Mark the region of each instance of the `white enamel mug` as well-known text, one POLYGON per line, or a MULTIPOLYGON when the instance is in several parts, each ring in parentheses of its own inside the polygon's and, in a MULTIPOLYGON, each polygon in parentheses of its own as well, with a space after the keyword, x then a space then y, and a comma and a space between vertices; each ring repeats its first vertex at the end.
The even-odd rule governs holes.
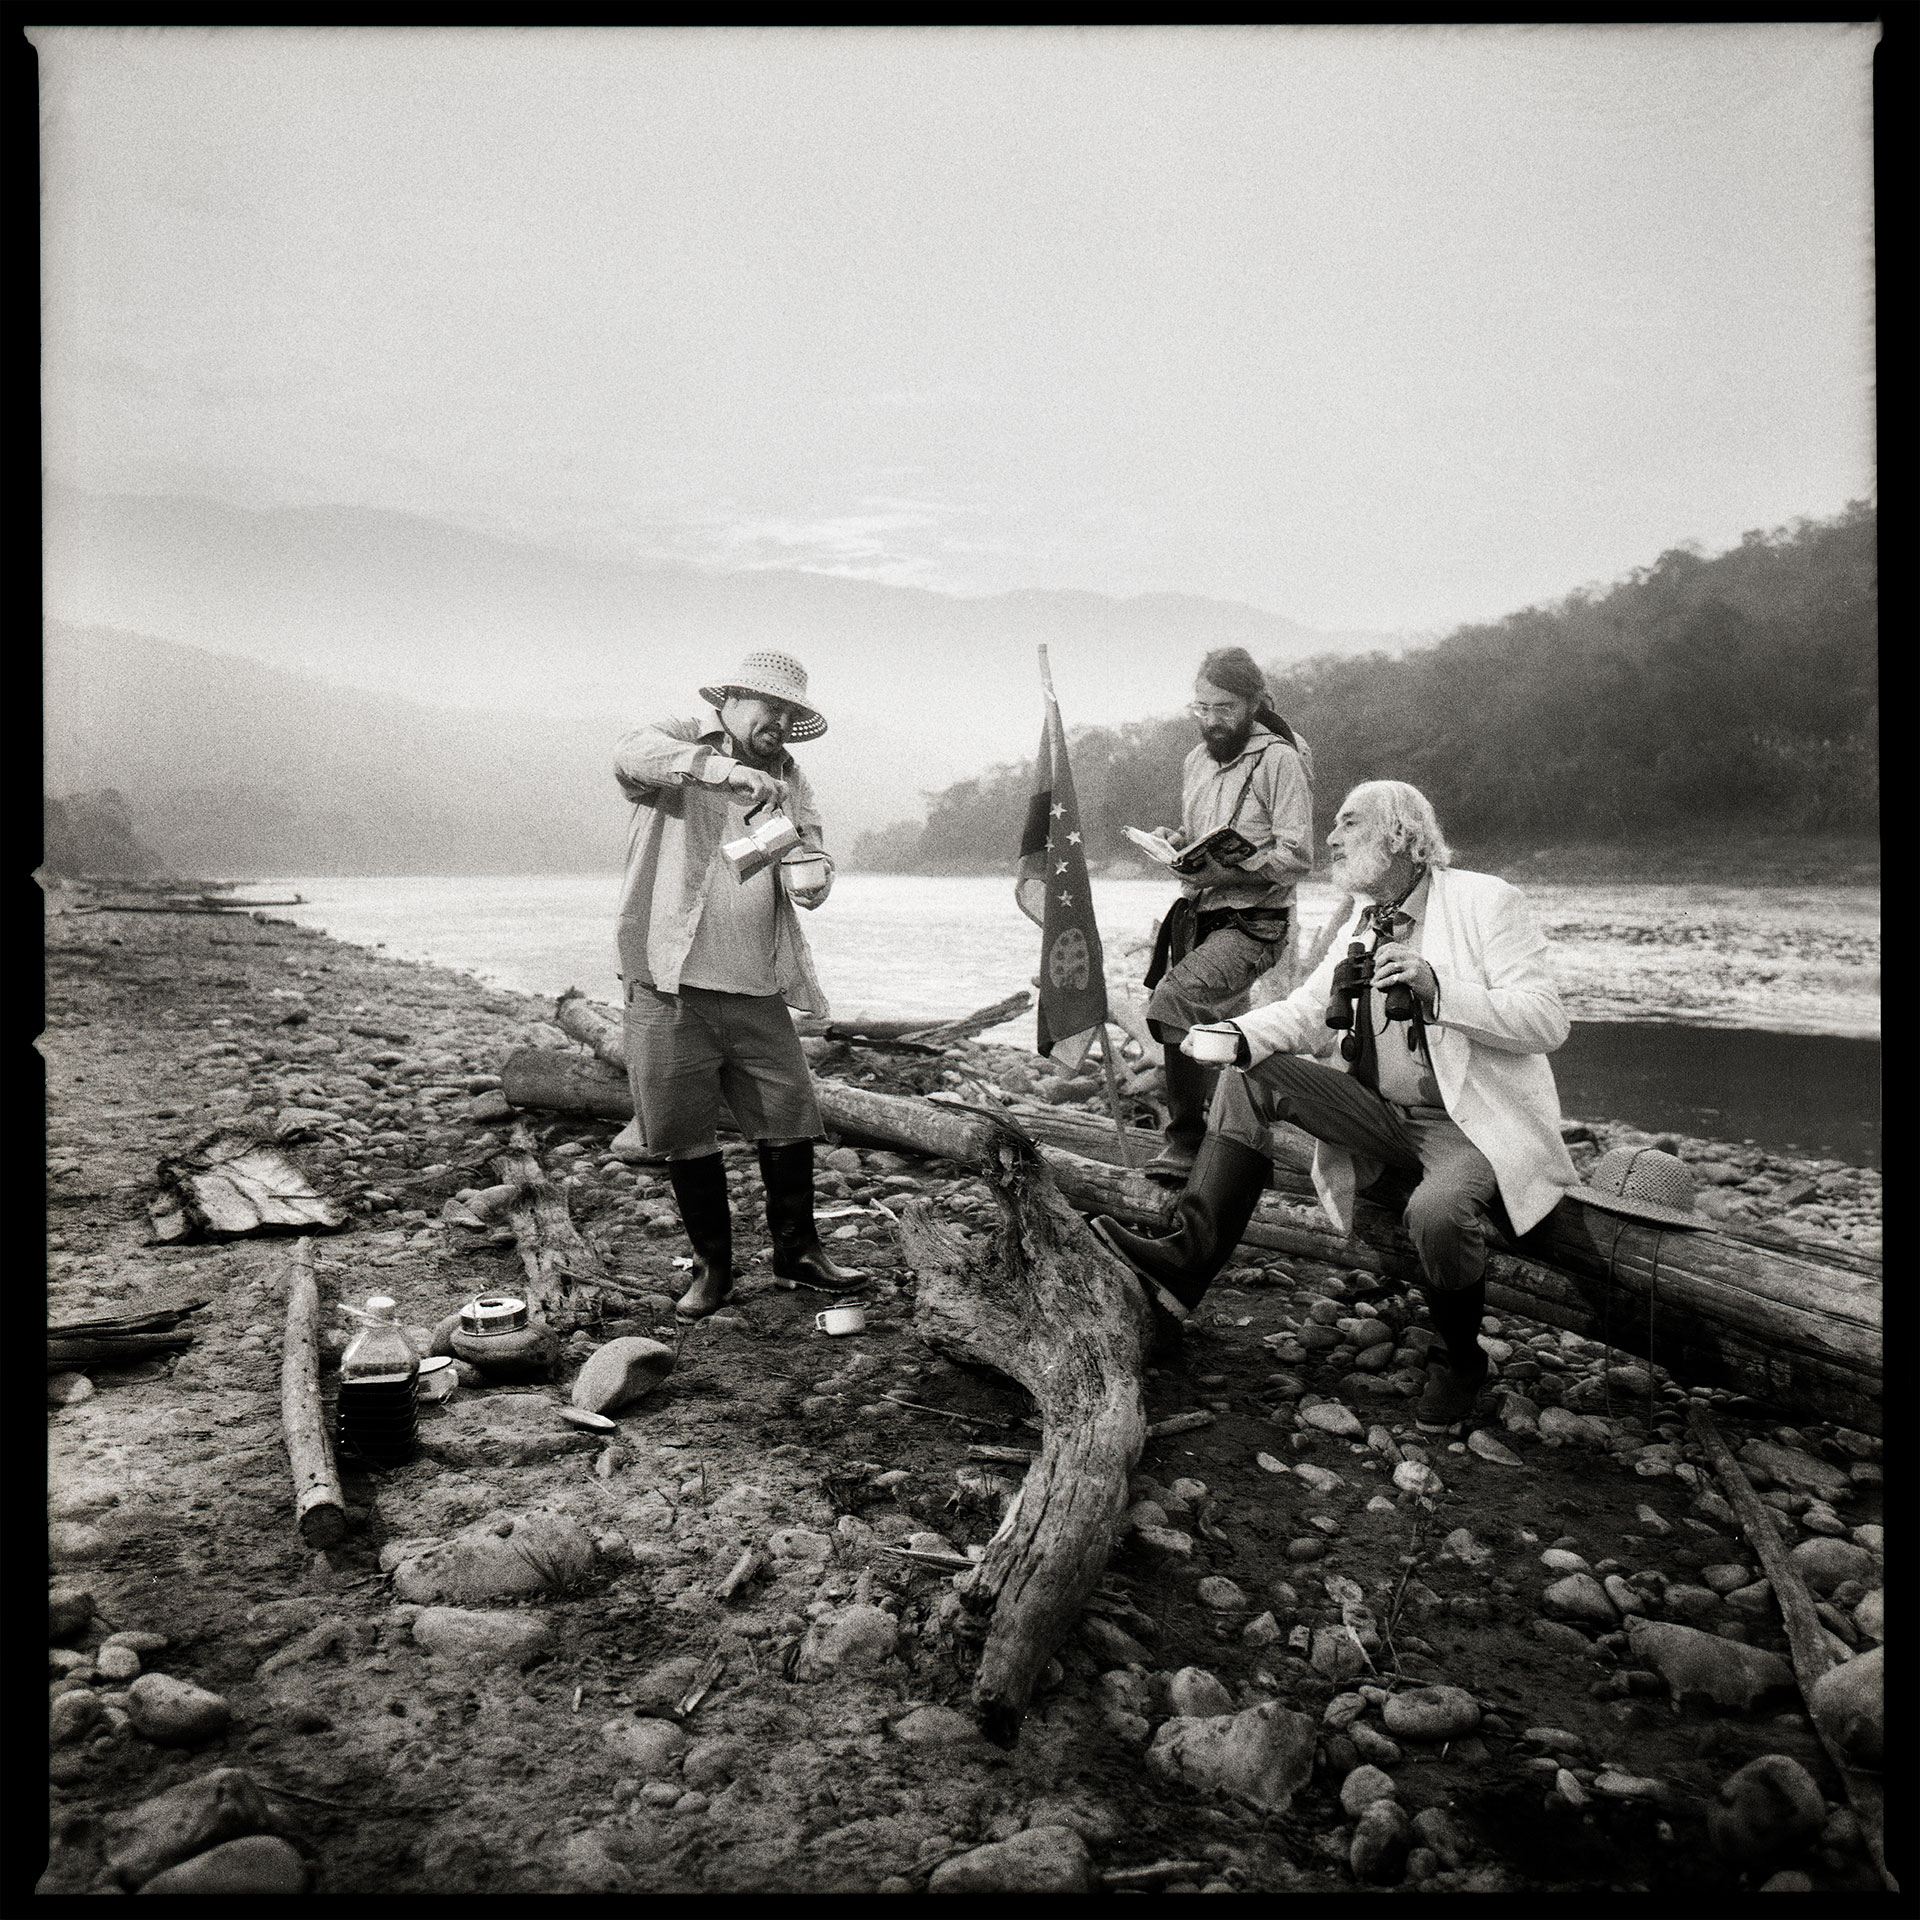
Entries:
POLYGON ((865 1309, 856 1305, 842 1305, 829 1308, 816 1315, 815 1324, 817 1329, 835 1337, 860 1333, 866 1329, 865 1309))
POLYGON ((1190 1057, 1204 1064, 1230 1064, 1237 1060, 1241 1035, 1238 1028, 1230 1025, 1195 1026, 1191 1031, 1190 1057))

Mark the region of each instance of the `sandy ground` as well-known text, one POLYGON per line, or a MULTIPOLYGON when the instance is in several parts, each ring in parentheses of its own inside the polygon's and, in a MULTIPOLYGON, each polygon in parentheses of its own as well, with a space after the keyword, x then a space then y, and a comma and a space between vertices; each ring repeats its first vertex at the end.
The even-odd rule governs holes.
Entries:
MULTIPOLYGON (((771 1286, 749 1155, 730 1149, 744 1277, 734 1307, 691 1333, 668 1385, 622 1412, 614 1441, 564 1440, 547 1407, 599 1339, 669 1330, 681 1235, 662 1180, 609 1157, 610 1124, 532 1121, 579 1225, 647 1295, 630 1314, 572 1335, 556 1386, 463 1391, 420 1417, 426 1452, 401 1470, 347 1476, 356 1529, 338 1552, 309 1553, 295 1535, 277 1399, 287 1243, 154 1246, 145 1216, 157 1161, 232 1114, 324 1116, 298 1157, 356 1210, 349 1229, 316 1245, 325 1307, 388 1291, 418 1325, 519 1274, 512 1248, 437 1223, 448 1196, 492 1183, 503 1127, 468 1115, 511 1044, 558 1041, 537 1004, 275 923, 102 916, 49 922, 50 1300, 54 1317, 205 1299, 187 1355, 101 1374, 48 1422, 54 1581, 91 1592, 95 1620, 54 1649, 52 1685, 98 1701, 53 1753, 48 1891, 116 1890, 115 1841, 157 1793, 227 1767, 247 1772, 320 1893, 923 1891, 942 1864, 970 1855, 990 1886, 1023 1884, 988 1846, 1029 1828, 1077 1832, 1095 1875, 1171 1860, 1164 1890, 1352 1890, 1358 1771, 1377 1765, 1407 1814, 1446 1813, 1363 1871, 1410 1891, 1634 1890, 1715 1898, 1788 1865, 1830 1889, 1865 1884, 1842 1819, 1787 1858, 1709 1846, 1704 1815, 1718 1784, 1758 1754, 1790 1755, 1836 1810, 1839 1786, 1792 1692, 1728 1713, 1675 1708, 1614 1621, 1543 1624, 1552 1550, 1628 1580, 1649 1616, 1675 1588, 1707 1596, 1686 1616, 1727 1642, 1786 1647, 1746 1545, 1698 1484, 1671 1383, 1656 1388, 1585 1343, 1517 1320, 1486 1323, 1500 1378, 1481 1415, 1514 1465, 1415 1427, 1401 1391, 1355 1363, 1360 1321, 1388 1329, 1396 1368, 1419 1359, 1420 1317, 1355 1274, 1277 1256, 1230 1272, 1149 1385, 1149 1418, 1199 1409, 1213 1424, 1149 1443, 1133 1489, 1191 1549, 1169 1557, 1132 1536, 1114 1557, 1102 1605, 1063 1650, 1013 1751, 990 1748, 939 1708, 965 1708, 968 1650, 951 1635, 948 1575, 880 1551, 925 1534, 958 1551, 988 1539, 1018 1469, 971 1461, 968 1442, 1027 1443, 1025 1395, 922 1348, 883 1214, 832 1221, 836 1253, 878 1272, 865 1336, 832 1341, 811 1329, 821 1296, 771 1286), (542 1593, 474 1603, 546 1629, 532 1657, 429 1652, 394 1584, 409 1551, 485 1520, 545 1513, 579 1532, 586 1563, 542 1593), (1145 1752, 1172 1710, 1235 1711, 1270 1700, 1318 1722, 1313 1778, 1277 1813, 1156 1779, 1145 1752), (112 1631, 165 1636, 140 1662, 224 1697, 227 1729, 188 1745, 156 1744, 130 1723, 128 1680, 101 1672, 112 1631), (1435 1682, 1471 1694, 1478 1724, 1443 1742, 1387 1734, 1388 1695, 1435 1682), (1383 1626, 1368 1669, 1338 1640, 1329 1574, 1356 1581, 1383 1626), (490 1464, 458 1442, 484 1412, 546 1436, 518 1462, 490 1464), (726 1603, 712 1590, 749 1544, 770 1550, 767 1570, 726 1603), (1395 1486, 1396 1465, 1423 1458, 1442 1483, 1427 1503, 1395 1486), (1565 1439, 1540 1422, 1567 1405, 1596 1419, 1565 1439), (713 1684, 678 1727, 672 1709, 703 1674, 713 1684), (887 1392, 969 1416, 975 1425, 899 1407, 887 1392)), ((1879 1564, 1879 1443, 1717 1399, 1729 1441, 1771 1436, 1831 1464, 1865 1578, 1833 1595, 1837 1627, 1864 1649, 1879 1564)), ((822 1210, 918 1191, 979 1230, 993 1224, 985 1191, 942 1164, 843 1149, 822 1182, 822 1210)), ((1814 1179, 1834 1220, 1878 1214, 1877 1178, 1681 1143, 1729 1168, 1745 1214, 1814 1179)), ((1826 1513, 1784 1485, 1767 1493, 1795 1541, 1826 1513)))

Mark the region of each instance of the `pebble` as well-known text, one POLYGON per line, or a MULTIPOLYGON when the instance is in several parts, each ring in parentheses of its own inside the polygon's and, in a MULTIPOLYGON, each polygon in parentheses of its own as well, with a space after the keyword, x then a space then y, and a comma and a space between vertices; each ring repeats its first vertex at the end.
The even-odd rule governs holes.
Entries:
POLYGON ((1563 1618, 1610 1628, 1618 1624, 1617 1613, 1602 1584, 1589 1573, 1577 1572, 1569 1574, 1545 1588, 1542 1594, 1542 1606, 1563 1618))
POLYGON ((1774 1596, 1770 1581, 1762 1579, 1747 1586, 1735 1589, 1722 1596, 1725 1604, 1739 1612, 1754 1618, 1765 1618, 1774 1612, 1774 1596))
POLYGON ((1592 1650, 1589 1642, 1576 1628, 1554 1620, 1537 1618, 1531 1622, 1531 1630, 1535 1638, 1555 1649, 1584 1656, 1590 1655, 1592 1650))
POLYGON ((1315 1627, 1311 1633, 1309 1663, 1314 1671, 1335 1682, 1356 1678, 1370 1669, 1367 1657, 1350 1632, 1343 1627, 1315 1627))
POLYGON ((1357 1721, 1348 1729, 1348 1735, 1361 1759, 1383 1768, 1400 1764, 1403 1758, 1402 1749, 1395 1741, 1380 1733, 1362 1721, 1357 1721))
POLYGON ((1466 1444, 1474 1455, 1492 1464, 1514 1468, 1524 1468, 1525 1462, 1509 1448, 1485 1429, 1475 1429, 1468 1437, 1466 1444))
POLYGON ((981 1730, 971 1717, 954 1709, 941 1706, 927 1706, 912 1711, 893 1724, 892 1732, 908 1746, 930 1748, 972 1745, 982 1740, 981 1730))
POLYGON ((170 1641, 166 1635, 151 1631, 139 1630, 122 1630, 109 1634, 102 1647, 127 1647, 143 1659, 168 1648, 170 1641))
POLYGON ((1734 1870, 1745 1873, 1798 1852, 1826 1825, 1826 1802, 1817 1784, 1796 1760, 1778 1753, 1759 1756, 1723 1782, 1708 1813, 1708 1834, 1717 1852, 1734 1870))
POLYGON ((47 1534, 49 1558, 55 1565, 106 1559, 112 1553, 112 1543, 100 1529, 82 1521, 64 1520, 50 1523, 47 1534))
POLYGON ((158 1873, 230 1839, 263 1831, 270 1825, 268 1806, 257 1784, 242 1770, 224 1767, 199 1776, 140 1803, 112 1820, 106 1865, 123 1885, 138 1887, 158 1873))
POLYGON ((1289 1541, 1285 1551, 1289 1561, 1302 1564, 1314 1562, 1323 1558, 1327 1550, 1326 1540, 1312 1536, 1302 1536, 1289 1541))
POLYGON ((537 1511, 518 1515, 498 1509, 452 1536, 398 1561, 393 1570, 393 1591, 402 1600, 429 1605, 473 1606, 492 1600, 551 1593, 582 1579, 592 1570, 595 1552, 591 1537, 575 1522, 560 1515, 537 1511))
POLYGON ((1845 1495, 1852 1487, 1848 1474, 1800 1448, 1754 1439, 1745 1443, 1739 1450, 1739 1459, 1758 1483, 1769 1483, 1783 1488, 1808 1492, 1826 1500, 1845 1495))
POLYGON ((226 1730, 232 1713, 225 1697, 168 1675, 146 1674, 134 1681, 128 1693, 127 1709, 137 1731, 155 1743, 185 1745, 216 1737, 226 1730))
POLYGON ((1439 1866, 1447 1870, 1456 1870, 1473 1850, 1469 1836, 1452 1816, 1440 1807, 1428 1807, 1415 1814, 1412 1823, 1415 1834, 1436 1857, 1439 1866))
POLYGON ((1739 1563, 1722 1563, 1702 1568, 1700 1576, 1701 1583, 1718 1595, 1724 1595, 1750 1584, 1753 1578, 1751 1569, 1739 1563))
POLYGON ((1305 1425, 1337 1437, 1363 1439, 1366 1430, 1350 1408, 1337 1401, 1324 1401, 1299 1412, 1298 1419, 1305 1425))
POLYGON ((1393 1469, 1393 1483, 1403 1491, 1418 1495, 1430 1496, 1438 1493, 1443 1486, 1440 1477, 1431 1467, 1412 1459, 1405 1459, 1393 1469))
POLYGON ((1356 1879, 1381 1883, 1399 1879, 1412 1845, 1413 1831, 1407 1815, 1394 1799, 1379 1799, 1367 1806, 1358 1820, 1349 1853, 1349 1865, 1356 1879))
POLYGON ((1877 1646, 1831 1669, 1814 1686, 1808 1706, 1817 1728, 1859 1766, 1877 1770, 1883 1765, 1884 1737, 1884 1646, 1877 1646))
POLYGON ((1423 1741, 1448 1741, 1472 1732, 1480 1725, 1481 1709, 1472 1696, 1461 1688, 1443 1685, 1419 1687, 1388 1696, 1381 1716, 1389 1733, 1423 1741))
POLYGON ((1242 1629, 1240 1637, 1243 1644, 1258 1648, 1269 1646, 1285 1637, 1284 1631, 1271 1611, 1261 1613, 1242 1629))
POLYGON ((1242 1797, 1264 1812, 1284 1812, 1311 1778, 1315 1748, 1315 1724, 1309 1717, 1272 1700, 1230 1716, 1170 1719, 1155 1735, 1145 1760, 1149 1775, 1168 1783, 1182 1783, 1204 1792, 1219 1792, 1242 1797))
POLYGON ((602 1742, 625 1767, 645 1778, 656 1778, 670 1772, 688 1745, 687 1735, 674 1723, 659 1719, 624 1717, 607 1721, 600 1729, 602 1742))
POLYGON ((885 1664, 895 1651, 899 1629, 894 1616, 875 1606, 855 1604, 815 1622, 803 1650, 803 1659, 818 1667, 839 1671, 871 1671, 885 1664))
POLYGON ((1340 1788, 1340 1804, 1348 1816, 1358 1816, 1368 1806, 1381 1799, 1391 1799, 1397 1794, 1397 1788, 1391 1776, 1376 1764, 1362 1764, 1348 1773, 1340 1788))
POLYGON ((1789 1561, 1814 1592, 1824 1596, 1845 1580, 1868 1581, 1873 1575, 1874 1563, 1872 1554, 1846 1540, 1817 1536, 1801 1542, 1789 1552, 1789 1561))
POLYGON ((94 1396, 95 1388, 90 1379, 82 1373, 69 1371, 48 1375, 46 1383, 46 1396, 49 1406, 68 1407, 83 1403, 94 1396))
POLYGON ((1327 1704, 1322 1713, 1322 1724, 1336 1731, 1343 1730, 1365 1713, 1370 1703, 1366 1696, 1358 1692, 1336 1694, 1327 1704))
POLYGON ((1555 1775, 1555 1792, 1571 1807, 1582 1808, 1589 1804, 1589 1796, 1575 1774, 1566 1768, 1557 1768, 1555 1775))
POLYGON ((1540 1555, 1540 1563, 1551 1571, 1562 1574, 1588 1573, 1592 1571, 1591 1564, 1582 1556, 1566 1549, 1549 1548, 1540 1555))
POLYGON ((1634 1662, 1659 1674, 1666 1682, 1676 1707, 1703 1702, 1748 1712, 1771 1694, 1791 1689, 1795 1683, 1792 1669, 1775 1654, 1673 1622, 1650 1622, 1635 1618, 1627 1624, 1634 1662))
POLYGON ((49 1742, 56 1747, 73 1743, 91 1733, 101 1717, 100 1699, 81 1683, 75 1690, 63 1692, 52 1700, 49 1716, 49 1742))
POLYGON ((943 1862, 930 1877, 927 1892, 937 1894, 1085 1894, 1091 1889, 1092 1869, 1086 1841, 1073 1828, 1062 1826, 1031 1827, 1002 1840, 976 1848, 943 1862))
POLYGON ((129 1682, 140 1674, 142 1662, 138 1654, 130 1647, 108 1643, 102 1646, 95 1655, 95 1665, 102 1678, 115 1683, 129 1682))
POLYGON ((1650 1604, 1646 1595, 1632 1586, 1620 1574, 1607 1574, 1603 1581, 1603 1591, 1622 1615, 1640 1614, 1648 1611, 1650 1604))
POLYGON ((1172 1714, 1193 1718, 1204 1718, 1233 1714, 1234 1708, 1233 1697, 1225 1685, 1213 1674, 1202 1668, 1186 1667, 1175 1672, 1167 1682, 1167 1695, 1172 1714))
POLYGON ((660 1385, 672 1372, 675 1359, 673 1348, 657 1340, 631 1336, 614 1339, 597 1348, 583 1365, 572 1386, 570 1397, 572 1406, 605 1415, 644 1396, 660 1385))
POLYGON ((1845 1538, 1849 1531, 1847 1524, 1832 1507, 1824 1502, 1815 1499, 1799 1517, 1802 1528, 1813 1534, 1837 1538, 1845 1538))
POLYGON ((1865 1595, 1854 1608, 1852 1617, 1855 1626, 1861 1635, 1875 1642, 1884 1642, 1885 1636, 1883 1591, 1876 1588, 1865 1595))
POLYGON ((55 1586, 49 1590, 49 1640, 58 1642, 83 1632, 93 1619, 94 1599, 90 1591, 73 1586, 55 1586))
POLYGON ((413 1640, 433 1654, 523 1668, 553 1645, 553 1631, 543 1616, 533 1612, 477 1611, 428 1606, 415 1617, 411 1629, 413 1640))
POLYGON ((140 1888, 142 1895, 239 1896, 273 1896, 305 1894, 310 1880, 306 1863, 290 1843, 275 1835, 255 1835, 231 1840, 157 1875, 140 1888))
POLYGON ((1250 1604, 1243 1590, 1230 1580, 1220 1576, 1210 1576, 1199 1581, 1196 1591, 1200 1603, 1212 1612, 1237 1612, 1247 1610, 1250 1604))

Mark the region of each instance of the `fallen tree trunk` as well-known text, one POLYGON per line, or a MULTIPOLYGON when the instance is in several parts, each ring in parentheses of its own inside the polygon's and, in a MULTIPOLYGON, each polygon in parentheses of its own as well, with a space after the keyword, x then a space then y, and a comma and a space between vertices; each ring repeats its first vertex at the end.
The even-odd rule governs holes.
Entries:
POLYGON ((171 1332, 140 1332, 118 1335, 48 1336, 46 1351, 47 1373, 134 1365, 146 1360, 184 1351, 195 1342, 191 1329, 171 1332))
POLYGON ((1146 1438, 1142 1378, 1152 1335, 1151 1310, 1129 1271, 1105 1250, 1061 1193, 1034 1148, 1003 1127, 954 1119, 971 1139, 953 1143, 993 1188, 1004 1217, 991 1256, 982 1262, 917 1199, 904 1208, 900 1226, 901 1245, 917 1276, 915 1330, 931 1345, 964 1362, 987 1365, 1016 1380, 1034 1396, 1042 1425, 1041 1446, 978 1566, 961 1576, 960 1597, 970 1615, 991 1617, 970 1699, 984 1732, 1003 1747, 1012 1745, 1041 1671, 1078 1619, 1103 1574, 1124 1523, 1129 1476, 1146 1438))
POLYGON ((281 1379, 283 1432, 293 1478, 297 1527, 306 1545, 323 1550, 340 1544, 347 1532, 345 1504, 325 1423, 318 1378, 318 1292, 307 1238, 295 1242, 291 1266, 281 1379))
MULTIPOLYGON (((1723 1387, 1795 1413, 1831 1419, 1873 1434, 1882 1431, 1881 1262, 1834 1243, 1806 1244, 1761 1230, 1666 1230, 1597 1213, 1568 1200, 1521 1241, 1493 1255, 1488 1272, 1488 1304, 1651 1358, 1685 1384, 1723 1387)), ((1313 1142, 1293 1128, 1276 1127, 1273 1184, 1243 1236, 1243 1244, 1412 1282, 1419 1264, 1399 1218, 1404 1196, 1381 1190, 1357 1203, 1354 1235, 1339 1236, 1320 1210, 1308 1177, 1313 1142)), ((1006 1118, 1041 1141, 1043 1158, 1074 1205, 1148 1228, 1169 1222, 1174 1196, 1143 1177, 1109 1163, 1119 1150, 1112 1127, 1057 1109, 1023 1107, 1006 1118)), ((970 1109, 815 1080, 816 1095, 827 1124, 848 1139, 969 1162, 970 1109)), ((626 1120, 633 1112, 624 1079, 584 1058, 526 1049, 509 1056, 502 1086, 510 1102, 626 1120)))

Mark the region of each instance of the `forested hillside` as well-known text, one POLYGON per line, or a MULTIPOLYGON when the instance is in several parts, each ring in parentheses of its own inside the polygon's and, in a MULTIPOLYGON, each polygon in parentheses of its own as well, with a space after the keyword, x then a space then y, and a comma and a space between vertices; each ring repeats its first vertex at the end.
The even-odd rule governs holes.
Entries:
MULTIPOLYGON (((1836 518, 1748 536, 1717 557, 1675 548, 1619 583, 1458 631, 1431 648, 1400 655, 1323 658, 1269 671, 1278 705, 1310 743, 1316 759, 1316 832, 1324 832, 1333 802, 1359 779, 1406 778, 1427 791, 1456 841, 1500 845, 1609 840, 1735 827, 1769 835, 1870 833, 1876 820, 1876 513, 1857 502, 1836 518)), ((1073 732, 1072 757, 1090 854, 1097 861, 1131 854, 1120 827, 1176 823, 1180 761, 1196 739, 1190 719, 1073 732)), ((1031 778, 1030 765, 1001 766, 934 795, 924 827, 897 826, 864 838, 861 863, 882 870, 933 873, 987 870, 1011 864, 1031 778)), ((1195 660, 1168 659, 1168 708, 1182 705, 1195 660)))

